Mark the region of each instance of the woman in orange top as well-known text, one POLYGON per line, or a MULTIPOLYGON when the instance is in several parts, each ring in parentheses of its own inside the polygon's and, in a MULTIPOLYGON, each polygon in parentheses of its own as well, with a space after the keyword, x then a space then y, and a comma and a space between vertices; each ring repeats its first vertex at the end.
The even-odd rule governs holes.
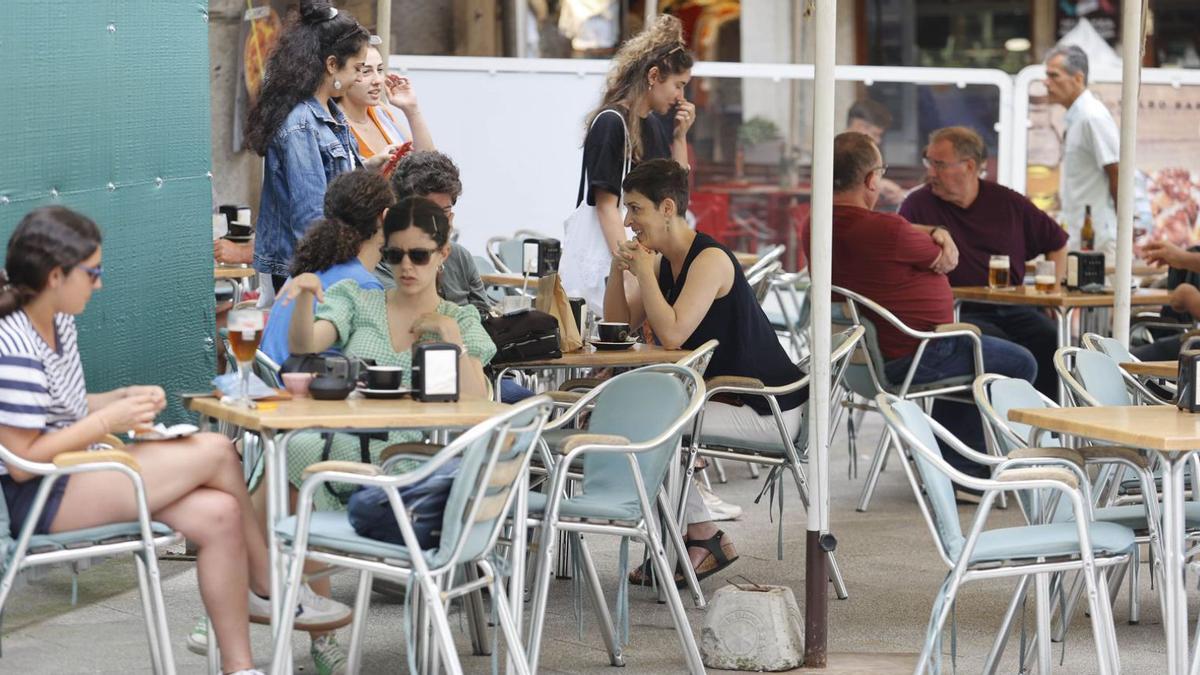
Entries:
POLYGON ((417 98, 408 79, 389 73, 378 49, 372 45, 368 50, 361 79, 349 86, 340 102, 364 160, 411 140, 416 151, 435 150, 432 138, 419 108, 417 98), (391 107, 398 108, 406 118, 411 137, 407 136, 391 107))

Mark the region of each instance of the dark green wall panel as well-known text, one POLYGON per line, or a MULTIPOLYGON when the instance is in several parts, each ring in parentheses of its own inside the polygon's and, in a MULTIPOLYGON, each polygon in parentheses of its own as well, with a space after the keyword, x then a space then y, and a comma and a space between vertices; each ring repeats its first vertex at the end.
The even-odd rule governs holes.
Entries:
MULTIPOLYGON (((5 130, 0 134, 0 236, 5 242, 21 216, 36 206, 57 203, 79 210, 98 222, 104 234, 104 286, 79 319, 81 348, 90 390, 97 391, 131 383, 159 383, 171 394, 205 389, 215 366, 210 337, 214 311, 211 246, 210 136, 207 3, 183 0, 3 0, 0 21, 0 71, 6 74, 5 130)), ((179 418, 182 410, 173 402, 170 418, 179 418)))

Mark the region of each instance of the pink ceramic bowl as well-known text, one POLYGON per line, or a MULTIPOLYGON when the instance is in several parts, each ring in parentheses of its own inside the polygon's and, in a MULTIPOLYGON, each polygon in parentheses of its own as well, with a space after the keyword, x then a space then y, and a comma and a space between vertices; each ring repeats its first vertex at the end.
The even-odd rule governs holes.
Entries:
POLYGON ((281 374, 287 391, 297 398, 305 398, 309 396, 309 387, 311 382, 315 377, 315 373, 308 373, 295 372, 281 374))

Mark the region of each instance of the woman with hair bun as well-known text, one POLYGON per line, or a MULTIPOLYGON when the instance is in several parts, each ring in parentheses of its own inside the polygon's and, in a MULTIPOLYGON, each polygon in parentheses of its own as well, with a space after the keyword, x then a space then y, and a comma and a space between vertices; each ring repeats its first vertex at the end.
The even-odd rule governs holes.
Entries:
MULTIPOLYGON (((86 451, 111 435, 150 427, 167 402, 159 386, 129 386, 102 393, 88 393, 81 362, 74 319, 102 286, 101 235, 95 222, 60 205, 32 210, 22 219, 9 239, 0 292, 0 444, 30 463, 49 464, 65 454, 86 451)), ((270 622, 268 549, 244 484, 241 460, 228 438, 216 433, 197 433, 182 439, 140 442, 128 448, 142 477, 150 516, 180 532, 198 546, 196 565, 201 597, 217 636, 223 673, 262 675, 253 667, 248 624, 270 622)), ((36 498, 46 478, 0 462, 0 485, 14 533, 30 526, 33 534, 57 533, 137 520, 134 486, 125 475, 110 471, 76 473, 56 479, 39 511, 36 498)), ((301 591, 297 613, 300 630, 326 629, 350 622, 352 612, 343 604, 316 598, 306 584, 301 591)))
MULTIPOLYGON (((260 95, 248 116, 246 138, 249 147, 265 158, 263 186, 255 240, 254 266, 259 272, 270 275, 276 292, 287 278, 295 244, 301 239, 311 223, 322 216, 322 201, 328 183, 339 174, 364 165, 346 118, 334 99, 344 94, 365 75, 367 51, 371 36, 351 15, 340 11, 324 0, 301 0, 299 12, 280 37, 269 58, 260 95)), ((389 155, 385 151, 366 163, 370 166, 381 165, 389 155)))
POLYGON ((679 19, 664 14, 652 25, 625 43, 614 57, 601 103, 588 117, 577 206, 584 202, 595 207, 599 228, 590 222, 571 221, 565 234, 560 270, 565 289, 572 295, 586 298, 594 312, 602 314, 606 278, 612 261, 625 237, 621 207, 621 183, 629 165, 636 165, 644 160, 673 158, 683 168, 689 167, 686 136, 695 119, 695 106, 684 98, 684 90, 689 81, 694 60, 685 43, 679 19))
MULTIPOLYGON (((324 289, 349 278, 364 289, 383 289, 383 284, 370 272, 382 261, 381 249, 383 245, 382 223, 389 209, 395 202, 394 192, 387 178, 372 170, 359 169, 337 176, 330 184, 324 198, 324 217, 313 224, 297 246, 290 270, 293 278, 308 273, 315 275, 324 289)), ((259 348, 277 364, 283 364, 291 354, 288 348, 288 330, 293 308, 291 304, 277 303, 271 313, 259 348)))

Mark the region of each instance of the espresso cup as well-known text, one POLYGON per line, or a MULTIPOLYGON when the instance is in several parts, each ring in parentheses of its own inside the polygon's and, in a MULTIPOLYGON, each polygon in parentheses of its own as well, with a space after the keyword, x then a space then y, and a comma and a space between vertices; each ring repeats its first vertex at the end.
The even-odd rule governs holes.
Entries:
POLYGON ((396 390, 401 388, 403 369, 399 367, 383 366, 369 366, 367 369, 367 378, 368 388, 373 390, 388 391, 396 390))
POLYGON ((608 342, 615 343, 628 341, 630 332, 630 327, 628 323, 620 322, 608 322, 602 321, 597 323, 599 340, 602 342, 608 342))
POLYGON ((309 387, 316 374, 308 372, 290 372, 282 374, 285 389, 289 392, 296 398, 305 398, 309 396, 309 387))

